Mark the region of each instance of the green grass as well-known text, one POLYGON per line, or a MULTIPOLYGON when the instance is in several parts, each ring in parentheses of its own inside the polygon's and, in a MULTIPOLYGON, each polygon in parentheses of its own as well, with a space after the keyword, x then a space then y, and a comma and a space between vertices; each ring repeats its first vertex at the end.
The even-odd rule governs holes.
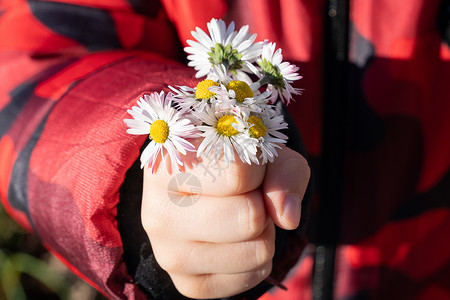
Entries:
POLYGON ((53 256, 49 254, 36 237, 22 228, 9 217, 2 206, 0 204, 0 300, 45 299, 53 299, 70 300, 74 299, 97 300, 105 298, 94 289, 73 274, 53 256))

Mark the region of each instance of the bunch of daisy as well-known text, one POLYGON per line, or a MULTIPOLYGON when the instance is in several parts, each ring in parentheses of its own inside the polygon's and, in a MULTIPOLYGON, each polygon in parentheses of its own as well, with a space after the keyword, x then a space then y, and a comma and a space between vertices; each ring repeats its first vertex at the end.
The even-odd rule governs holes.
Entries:
POLYGON ((300 78, 297 67, 283 60, 281 49, 276 49, 276 44, 268 41, 254 43, 257 35, 248 33, 249 26, 244 26, 237 32, 233 22, 227 27, 224 21, 213 19, 207 25, 209 34, 198 28, 191 32, 195 40, 187 40, 189 47, 185 48, 189 61, 188 66, 195 67, 197 78, 204 78, 195 87, 183 86, 169 87, 171 92, 166 95, 162 92, 144 96, 138 101, 138 105, 127 111, 134 117, 123 121, 129 126, 127 132, 131 134, 148 134, 151 141, 141 156, 141 166, 154 167, 159 154, 162 158, 165 150, 170 157, 172 165, 184 166, 179 153, 184 155, 189 151, 197 151, 197 156, 208 157, 213 163, 221 159, 228 165, 238 158, 245 163, 265 164, 274 160, 282 144, 286 143, 287 136, 279 131, 288 128, 277 105, 277 98, 286 105, 290 103, 294 94, 300 94, 301 90, 293 87, 292 83, 300 78), (197 150, 188 140, 197 137, 204 137, 197 150))

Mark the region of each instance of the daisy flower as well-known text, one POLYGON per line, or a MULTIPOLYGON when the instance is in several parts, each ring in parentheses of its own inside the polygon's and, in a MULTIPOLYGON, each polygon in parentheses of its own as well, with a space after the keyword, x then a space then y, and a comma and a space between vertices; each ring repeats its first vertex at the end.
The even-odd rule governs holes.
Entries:
POLYGON ((246 82, 237 80, 230 80, 229 82, 220 84, 220 86, 213 86, 209 88, 210 91, 215 93, 215 97, 210 102, 215 103, 220 111, 225 110, 230 110, 237 114, 243 114, 248 116, 252 112, 260 113, 264 108, 268 107, 268 103, 270 99, 271 91, 267 91, 261 94, 257 89, 253 89, 246 82))
POLYGON ((237 33, 234 29, 234 21, 227 27, 223 20, 212 19, 207 25, 209 35, 197 26, 196 31, 190 32, 197 41, 187 40, 189 46, 184 49, 189 54, 187 57, 190 61, 187 65, 193 67, 197 72, 196 77, 199 78, 209 74, 213 66, 223 65, 226 69, 230 73, 241 78, 246 76, 244 72, 257 72, 256 67, 252 64, 261 53, 262 43, 254 43, 256 38, 256 34, 251 35, 248 31, 249 25, 243 26, 237 33))
POLYGON ((245 143, 248 148, 250 143, 260 148, 260 157, 262 165, 268 162, 273 162, 278 155, 276 148, 281 149, 280 144, 284 144, 288 138, 286 135, 282 134, 279 130, 286 129, 287 125, 284 121, 283 116, 278 114, 272 109, 266 110, 260 114, 251 114, 244 122, 240 124, 238 129, 244 131, 246 136, 245 143), (242 130, 244 126, 246 130, 242 130))
POLYGON ((235 161, 235 150, 239 157, 244 162, 251 164, 251 161, 257 161, 256 156, 256 149, 255 145, 250 145, 247 147, 241 145, 238 141, 246 137, 241 137, 242 133, 237 130, 238 120, 241 122, 240 117, 230 112, 222 112, 216 113, 209 105, 202 112, 198 112, 194 114, 205 124, 197 127, 202 132, 201 136, 204 138, 197 150, 197 157, 203 155, 211 158, 211 163, 216 163, 222 155, 226 165, 229 166, 229 163, 235 161))
POLYGON ((280 49, 275 51, 276 43, 265 43, 262 50, 261 57, 257 60, 257 64, 261 67, 260 74, 261 78, 259 82, 261 85, 268 83, 268 90, 272 91, 272 103, 276 101, 278 95, 285 104, 289 104, 292 99, 292 94, 301 94, 301 89, 293 88, 291 84, 293 81, 303 78, 297 72, 299 68, 298 67, 287 62, 283 62, 283 57, 280 49))
POLYGON ((171 86, 168 87, 175 93, 174 97, 174 101, 182 113, 187 113, 191 110, 198 111, 202 111, 207 104, 208 106, 210 98, 215 95, 207 89, 214 85, 219 85, 211 80, 203 80, 194 88, 186 86, 178 86, 178 89, 171 86))
POLYGON ((216 94, 210 90, 211 87, 218 86, 220 81, 224 81, 228 80, 228 76, 226 75, 226 71, 223 66, 219 67, 214 67, 212 73, 206 79, 199 82, 195 88, 193 88, 186 86, 178 86, 178 89, 171 86, 168 87, 175 93, 174 98, 176 105, 182 113, 188 112, 192 110, 197 111, 202 111, 206 105, 210 104, 211 98, 216 97, 216 94))
POLYGON ((232 111, 237 114, 244 112, 248 114, 252 111, 259 112, 265 107, 269 101, 270 91, 262 94, 258 91, 259 84, 256 84, 251 81, 235 80, 226 74, 226 69, 222 66, 213 67, 212 72, 208 75, 207 79, 211 79, 217 83, 208 87, 208 91, 212 92, 213 96, 210 98, 210 102, 216 104, 216 111, 220 111, 227 110, 232 111))
POLYGON ((164 92, 158 93, 156 92, 149 95, 145 95, 137 101, 138 106, 134 106, 127 111, 134 119, 124 119, 125 124, 128 126, 127 133, 135 135, 149 135, 150 142, 144 150, 140 158, 141 162, 141 168, 147 165, 154 173, 155 163, 160 154, 164 163, 164 149, 166 150, 170 158, 172 166, 178 165, 183 166, 179 153, 186 155, 186 151, 195 151, 195 147, 185 139, 198 137, 198 131, 192 123, 179 112, 172 107, 172 94, 165 96, 164 92))
POLYGON ((213 67, 213 71, 208 76, 205 80, 200 81, 195 88, 184 86, 178 86, 178 89, 168 86, 172 91, 176 93, 174 97, 175 101, 182 112, 187 112, 191 110, 197 111, 201 111, 209 104, 214 104, 215 111, 222 111, 227 110, 232 111, 238 114, 244 111, 248 111, 248 115, 251 111, 260 112, 266 106, 269 101, 270 91, 265 92, 261 94, 252 83, 250 86, 246 81, 234 80, 226 74, 226 69, 222 66, 220 67, 213 67))

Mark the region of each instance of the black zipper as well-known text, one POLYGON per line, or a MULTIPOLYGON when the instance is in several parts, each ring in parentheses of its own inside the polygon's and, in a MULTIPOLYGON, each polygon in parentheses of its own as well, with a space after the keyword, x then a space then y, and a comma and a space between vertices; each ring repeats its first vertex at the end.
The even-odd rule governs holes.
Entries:
POLYGON ((323 117, 323 128, 322 153, 320 163, 319 187, 320 191, 320 208, 317 216, 316 249, 313 279, 313 300, 324 300, 333 299, 333 290, 335 253, 339 235, 341 205, 343 196, 345 151, 347 137, 346 132, 346 116, 348 105, 348 47, 349 25, 349 0, 329 0, 326 9, 326 20, 324 36, 324 78, 323 117))

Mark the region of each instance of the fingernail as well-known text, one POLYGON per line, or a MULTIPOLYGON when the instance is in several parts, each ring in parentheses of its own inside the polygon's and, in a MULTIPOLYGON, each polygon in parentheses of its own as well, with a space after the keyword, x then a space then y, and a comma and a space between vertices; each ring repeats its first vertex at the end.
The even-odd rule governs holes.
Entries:
POLYGON ((293 194, 289 194, 291 195, 287 195, 284 202, 282 218, 291 225, 295 227, 299 225, 301 213, 301 199, 299 195, 293 194))

